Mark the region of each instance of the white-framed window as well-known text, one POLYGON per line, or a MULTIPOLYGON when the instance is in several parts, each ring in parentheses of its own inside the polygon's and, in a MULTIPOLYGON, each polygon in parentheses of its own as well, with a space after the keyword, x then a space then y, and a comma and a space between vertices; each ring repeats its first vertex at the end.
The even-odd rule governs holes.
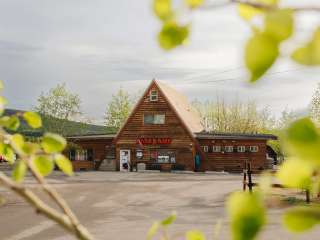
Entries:
POLYGON ((150 93, 150 101, 158 101, 158 91, 156 90, 151 90, 150 93))
POLYGON ((212 151, 215 152, 221 152, 221 146, 215 145, 212 146, 212 151))
POLYGON ((237 152, 245 152, 246 148, 245 146, 237 146, 237 152))
POLYGON ((225 152, 233 152, 233 146, 225 146, 224 150, 225 148, 225 152))
POLYGON ((203 150, 204 152, 208 152, 209 151, 209 147, 207 146, 203 146, 203 150))
POLYGON ((165 124, 165 114, 144 114, 144 124, 165 124))
POLYGON ((250 146, 250 149, 249 147, 250 152, 258 152, 259 150, 258 146, 250 146))

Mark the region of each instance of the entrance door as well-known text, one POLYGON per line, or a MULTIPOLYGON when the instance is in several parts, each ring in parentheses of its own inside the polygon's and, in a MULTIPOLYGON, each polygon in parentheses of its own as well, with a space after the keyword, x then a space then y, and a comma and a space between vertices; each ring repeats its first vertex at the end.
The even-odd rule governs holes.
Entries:
POLYGON ((130 171, 130 150, 120 150, 120 171, 130 171))

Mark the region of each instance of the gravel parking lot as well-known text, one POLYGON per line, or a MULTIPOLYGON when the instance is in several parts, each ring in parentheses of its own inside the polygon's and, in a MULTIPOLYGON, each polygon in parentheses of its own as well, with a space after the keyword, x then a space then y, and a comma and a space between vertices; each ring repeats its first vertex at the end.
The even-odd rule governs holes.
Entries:
MULTIPOLYGON (((218 239, 230 239, 228 225, 224 207, 225 198, 232 192, 241 189, 242 176, 230 174, 184 174, 162 173, 131 173, 109 172, 81 172, 69 178, 57 172, 50 177, 50 181, 68 201, 85 226, 99 239, 136 240, 145 239, 146 233, 153 221, 164 218, 173 211, 177 212, 178 217, 176 222, 171 228, 171 233, 178 233, 192 229, 198 229, 204 232, 211 240, 213 235, 213 228, 217 221, 222 221, 222 227, 218 239)), ((0 239, 16 240, 73 239, 50 221, 35 213, 23 200, 4 189, 0 187, 0 194, 6 197, 7 203, 0 207, 0 239)), ((319 239, 320 229, 315 229, 307 234, 296 236, 291 235, 280 226, 282 209, 274 208, 269 210, 269 221, 259 239, 319 239)), ((32 182, 31 178, 26 180, 32 182)))

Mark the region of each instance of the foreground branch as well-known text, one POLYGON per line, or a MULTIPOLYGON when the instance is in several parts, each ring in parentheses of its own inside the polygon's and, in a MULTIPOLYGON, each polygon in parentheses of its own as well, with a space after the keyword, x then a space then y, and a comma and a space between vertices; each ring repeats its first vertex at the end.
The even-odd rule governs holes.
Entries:
POLYGON ((79 228, 81 225, 79 221, 70 208, 66 202, 59 194, 54 188, 52 188, 38 172, 34 167, 34 166, 31 161, 27 160, 27 164, 30 170, 35 178, 41 186, 42 188, 49 196, 61 209, 67 217, 68 217, 74 228, 78 237, 81 237, 81 232, 79 228))
POLYGON ((66 214, 62 214, 42 201, 38 196, 21 184, 18 184, 5 175, 4 173, 0 172, 0 184, 1 184, 15 192, 27 201, 31 205, 37 210, 37 212, 42 214, 54 221, 60 225, 65 229, 71 233, 77 236, 82 240, 91 240, 94 238, 90 234, 82 225, 78 224, 76 228, 69 218, 66 214))

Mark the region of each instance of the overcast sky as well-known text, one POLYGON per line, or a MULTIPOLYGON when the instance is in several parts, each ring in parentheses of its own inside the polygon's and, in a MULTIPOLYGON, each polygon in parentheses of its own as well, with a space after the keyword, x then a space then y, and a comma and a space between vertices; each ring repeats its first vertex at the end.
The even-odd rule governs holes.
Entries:
MULTIPOLYGON (((268 106, 276 114, 286 107, 290 109, 305 109, 317 84, 320 80, 320 68, 307 69, 292 63, 285 58, 278 61, 276 66, 257 84, 251 85, 246 82, 246 73, 243 67, 243 46, 250 33, 250 29, 237 15, 235 8, 229 7, 212 11, 199 11, 186 20, 192 21, 192 31, 189 45, 167 53, 157 46, 156 35, 160 27, 158 20, 152 15, 150 0, 69 0, 65 1, 37 0, 22 1, 16 0, 0 0, 0 77, 5 83, 5 95, 10 101, 9 107, 21 109, 29 109, 36 104, 37 97, 41 92, 45 92, 59 83, 66 82, 67 88, 81 96, 83 112, 88 116, 98 120, 103 118, 106 105, 115 91, 121 87, 133 93, 146 87, 153 78, 164 80, 186 94, 191 99, 214 99, 219 95, 231 100, 235 98, 256 100, 259 106, 268 106)), ((307 13, 298 15, 297 28, 299 32, 294 39, 283 47, 285 52, 291 49, 293 44, 305 41, 316 26, 320 24, 320 14, 307 13)), ((320 4, 318 0, 289 0, 283 2, 291 4, 320 4)))

